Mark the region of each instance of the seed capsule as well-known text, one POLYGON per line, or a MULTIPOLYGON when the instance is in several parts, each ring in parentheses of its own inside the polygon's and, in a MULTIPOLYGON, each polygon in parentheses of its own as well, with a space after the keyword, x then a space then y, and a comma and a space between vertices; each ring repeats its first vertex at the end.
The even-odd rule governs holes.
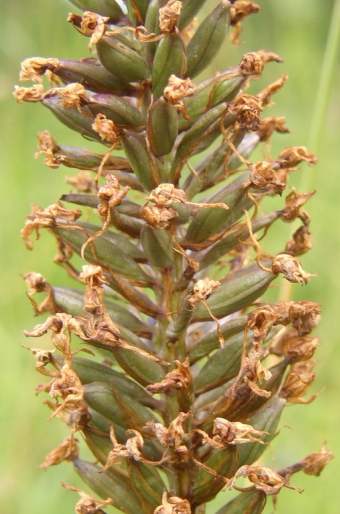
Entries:
POLYGON ((153 103, 149 111, 147 133, 151 148, 154 154, 158 156, 162 156, 171 152, 178 134, 178 113, 174 107, 162 97, 161 97, 153 103))
POLYGON ((171 75, 175 75, 178 77, 182 78, 186 70, 186 51, 185 46, 179 33, 176 31, 169 34, 159 43, 154 57, 152 73, 152 88, 154 99, 158 99, 163 94, 164 90, 168 83, 171 75))
POLYGON ((253 490, 254 491, 245 492, 241 493, 216 512, 216 514, 261 514, 266 504, 266 500, 267 496, 263 491, 253 490))
POLYGON ((123 80, 129 82, 135 82, 145 80, 148 78, 149 72, 147 64, 142 56, 140 49, 140 44, 136 45, 136 39, 132 45, 130 40, 126 38, 121 34, 116 34, 113 36, 108 36, 104 35, 98 42, 96 46, 97 48, 98 56, 101 62, 106 69, 123 80))
MULTIPOLYGON (((215 317, 221 318, 239 310, 250 304, 260 297, 266 290, 271 282, 275 277, 275 275, 260 268, 257 264, 247 267, 235 273, 230 279, 223 282, 220 286, 206 302, 215 317)), ((198 304, 197 308, 194 313, 193 321, 207 321, 211 319, 209 314, 203 305, 198 304)))
POLYGON ((89 462, 76 459, 73 463, 77 472, 84 482, 97 494, 102 498, 107 498, 112 496, 112 491, 115 492, 112 504, 114 506, 120 510, 129 514, 135 514, 140 511, 140 502, 138 497, 131 488, 129 480, 123 472, 119 471, 119 467, 117 464, 113 469, 112 465, 109 470, 104 471, 98 466, 89 462))
POLYGON ((115 125, 139 128, 143 127, 145 124, 145 120, 139 109, 133 106, 131 102, 118 96, 103 94, 96 94, 91 97, 87 105, 90 111, 95 115, 102 113, 109 119, 113 121, 115 125))
POLYGON ((85 11, 89 11, 97 13, 103 16, 108 16, 114 20, 119 19, 124 16, 124 14, 121 8, 118 3, 114 0, 70 0, 73 4, 85 11))
POLYGON ((214 10, 210 15, 209 14, 198 28, 188 45, 187 50, 187 55, 188 65, 186 73, 187 77, 193 78, 205 69, 211 62, 216 53, 222 45, 229 28, 229 22, 230 2, 227 0, 223 0, 214 10))

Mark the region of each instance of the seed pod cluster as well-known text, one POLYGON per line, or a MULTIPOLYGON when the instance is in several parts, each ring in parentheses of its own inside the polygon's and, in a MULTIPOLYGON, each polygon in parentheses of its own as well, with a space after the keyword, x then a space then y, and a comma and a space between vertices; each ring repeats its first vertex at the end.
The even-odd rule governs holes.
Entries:
POLYGON ((303 205, 314 193, 285 192, 291 172, 302 162, 314 165, 317 158, 304 147, 289 147, 273 158, 268 151, 271 134, 288 132, 283 118, 263 118, 262 112, 270 103, 270 96, 283 86, 286 76, 258 92, 252 83, 269 62, 282 60, 273 53, 261 50, 245 54, 241 62, 202 82, 199 77, 225 42, 230 25, 236 29, 232 39, 236 42, 242 18, 260 9, 252 2, 221 0, 209 15, 200 16, 206 0, 72 0, 82 13, 68 16, 77 31, 89 39, 92 56, 79 61, 38 58, 24 60, 20 79, 39 82, 36 86, 16 88, 17 101, 40 102, 65 125, 90 141, 87 149, 58 144, 47 131, 39 134, 39 151, 48 166, 74 168, 76 175, 67 179, 74 189, 53 205, 44 208, 34 205, 21 233, 28 250, 33 248, 32 235, 48 230, 59 248, 55 260, 75 280, 75 287, 51 286, 39 273, 27 273, 28 295, 36 314, 49 314, 46 320, 24 334, 30 338, 50 334, 54 350, 30 349, 36 359, 36 369, 50 380, 36 389, 49 394, 51 417, 59 417, 69 428, 71 436, 49 455, 42 468, 69 459, 84 482, 101 501, 70 485, 65 487, 81 494, 75 512, 89 513, 109 511, 112 506, 128 514, 167 514, 204 512, 204 506, 224 490, 225 501, 218 514, 262 513, 268 495, 277 495, 282 487, 290 487, 289 475, 299 470, 318 475, 333 455, 326 448, 280 470, 261 467, 256 463, 277 432, 281 414, 287 403, 309 403, 304 397, 315 377, 313 355, 319 340, 310 335, 320 319, 320 305, 307 301, 267 302, 264 295, 273 282, 283 280, 306 285, 312 275, 304 271, 298 258, 311 247, 310 218, 303 205), (274 255, 267 253, 265 235, 272 225, 299 220, 300 228, 290 241, 274 255), (74 437, 80 431, 93 455, 93 463, 82 460, 74 437), (252 151, 264 143, 265 160, 251 162, 252 151), (243 491, 236 484, 237 478, 248 478, 249 486, 243 491), (91 140, 103 144, 102 154, 91 150, 91 140), (273 210, 260 211, 260 203, 266 197, 273 210), (53 81, 49 90, 42 85, 44 73, 53 81), (228 498, 228 490, 235 487, 241 492, 233 499, 228 498), (39 306, 35 293, 46 294, 39 306))

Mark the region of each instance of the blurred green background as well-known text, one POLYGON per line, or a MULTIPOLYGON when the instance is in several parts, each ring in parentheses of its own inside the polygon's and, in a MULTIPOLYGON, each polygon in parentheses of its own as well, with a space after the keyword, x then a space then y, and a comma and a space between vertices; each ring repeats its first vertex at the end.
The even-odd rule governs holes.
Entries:
MULTIPOLYGON (((35 324, 20 273, 39 271, 52 283, 60 285, 68 281, 61 270, 51 262, 56 249, 46 233, 35 245, 35 251, 28 253, 18 235, 32 202, 44 207, 53 202, 65 191, 64 170, 52 170, 44 166, 42 158, 34 160, 33 155, 36 149, 36 133, 48 128, 59 143, 87 146, 76 134, 63 127, 40 105, 17 105, 12 95, 13 85, 18 82, 19 63, 28 56, 79 58, 87 56, 87 41, 75 32, 64 20, 73 7, 65 1, 32 0, 28 2, 0 0, 2 19, 0 54, 2 63, 0 68, 1 136, 2 210, 0 282, 1 322, 0 424, 1 438, 0 467, 0 511, 12 514, 67 514, 73 512, 77 496, 59 486, 60 480, 81 486, 70 465, 65 463, 45 471, 37 469, 47 453, 69 433, 57 419, 46 422, 49 411, 34 394, 35 387, 41 380, 34 370, 33 358, 28 351, 20 347, 20 342, 34 346, 35 340, 25 341, 23 329, 31 329, 35 324)), ((338 487, 340 445, 339 441, 340 329, 339 319, 340 287, 340 240, 339 217, 340 182, 338 178, 340 139, 340 68, 334 67, 332 86, 326 91, 327 112, 319 138, 314 124, 316 100, 320 84, 327 40, 335 2, 314 0, 259 0, 261 12, 245 21, 241 39, 247 43, 239 47, 225 45, 209 72, 236 65, 245 52, 262 48, 275 51, 285 59, 285 64, 268 64, 259 88, 288 72, 289 79, 283 90, 274 97, 275 105, 266 115, 284 115, 291 130, 289 135, 275 137, 272 146, 273 157, 288 145, 306 145, 319 156, 319 165, 312 170, 304 166, 294 174, 294 183, 303 190, 317 189, 318 194, 308 202, 307 208, 312 218, 312 230, 315 242, 313 250, 302 258, 303 268, 318 275, 305 287, 293 286, 294 299, 308 299, 322 304, 322 321, 316 331, 323 343, 316 353, 318 378, 312 392, 324 389, 322 393, 311 405, 291 406, 285 409, 281 432, 272 445, 274 462, 269 452, 264 463, 278 467, 285 466, 318 449, 325 440, 336 456, 319 478, 302 475, 293 476, 292 483, 306 490, 303 494, 288 490, 280 492, 277 513, 339 514, 340 506, 338 487)), ((282 224, 275 227, 264 249, 279 251, 289 234, 290 227, 282 224)), ((274 512, 273 504, 269 498, 265 513, 274 512)), ((206 5, 216 5, 216 0, 206 5)), ((224 493, 225 502, 229 493, 224 493)))

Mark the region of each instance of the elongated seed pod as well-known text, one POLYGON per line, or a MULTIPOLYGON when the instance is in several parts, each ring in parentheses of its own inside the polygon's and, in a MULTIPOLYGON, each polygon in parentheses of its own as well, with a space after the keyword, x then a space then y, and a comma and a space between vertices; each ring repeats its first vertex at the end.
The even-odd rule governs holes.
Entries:
POLYGON ((104 471, 99 466, 76 458, 73 463, 77 472, 87 485, 98 494, 101 498, 106 499, 112 497, 112 491, 115 492, 112 504, 117 508, 128 514, 135 514, 139 512, 140 502, 138 498, 132 490, 128 480, 126 478, 122 473, 118 473, 117 467, 104 471))
POLYGON ((70 0, 73 4, 82 9, 86 11, 91 11, 99 14, 103 16, 107 16, 113 19, 119 19, 123 14, 122 10, 119 4, 116 0, 70 0))
POLYGON ((187 52, 188 68, 187 66, 186 76, 193 78, 201 72, 210 64, 211 60, 223 43, 229 27, 229 18, 230 2, 227 0, 223 0, 214 10, 210 15, 208 15, 199 27, 188 45, 187 52))
POLYGON ((152 88, 154 99, 158 99, 162 95, 171 75, 175 75, 181 78, 185 73, 187 65, 186 53, 186 49, 179 32, 176 31, 166 36, 159 44, 154 57, 152 73, 152 88))
POLYGON ((130 41, 121 34, 116 34, 113 36, 103 36, 96 45, 99 59, 106 69, 123 80, 129 82, 135 82, 147 79, 149 73, 147 65, 140 52, 135 47, 131 45, 130 41))

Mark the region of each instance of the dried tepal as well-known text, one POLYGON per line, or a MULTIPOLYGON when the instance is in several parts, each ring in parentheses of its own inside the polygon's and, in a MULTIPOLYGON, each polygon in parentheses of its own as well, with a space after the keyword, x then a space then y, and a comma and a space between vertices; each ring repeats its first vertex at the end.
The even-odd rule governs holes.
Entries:
POLYGON ((68 181, 75 189, 47 207, 34 206, 21 233, 28 249, 33 249, 32 237, 46 229, 54 236, 59 250, 55 259, 75 281, 75 288, 51 286, 39 273, 27 273, 28 294, 36 314, 48 314, 46 321, 25 332, 29 338, 50 334, 54 348, 49 351, 32 348, 37 370, 49 379, 37 389, 50 397, 45 401, 53 417, 58 417, 69 427, 70 435, 45 458, 42 468, 69 460, 92 493, 63 484, 80 495, 76 508, 77 513, 100 513, 113 508, 128 514, 175 514, 202 513, 219 491, 225 491, 225 504, 218 514, 262 513, 268 495, 277 496, 283 487, 297 489, 290 484, 290 475, 298 471, 318 475, 333 455, 325 447, 280 470, 263 467, 258 461, 277 431, 281 413, 287 403, 309 403, 305 396, 315 377, 313 355, 319 341, 310 334, 319 320, 320 305, 309 301, 267 303, 260 298, 275 279, 285 279, 303 286, 312 276, 302 268, 298 257, 311 248, 310 219, 303 205, 314 193, 290 189, 284 194, 291 171, 304 161, 313 166, 317 158, 302 146, 285 148, 275 159, 270 156, 269 143, 272 134, 288 132, 284 118, 262 117, 262 110, 271 103, 271 96, 284 85, 286 75, 255 94, 246 93, 249 85, 271 61, 282 61, 276 54, 261 50, 244 54, 240 63, 199 84, 193 81, 211 62, 232 26, 232 42, 237 42, 242 20, 260 8, 251 1, 222 1, 199 23, 196 18, 207 0, 72 0, 83 14, 70 14, 68 20, 87 40, 91 55, 79 61, 36 57, 23 61, 20 79, 37 82, 33 87, 16 87, 17 101, 41 102, 63 123, 88 141, 88 149, 65 146, 46 131, 39 133, 39 151, 48 166, 73 168, 77 171, 68 181), (278 255, 266 254, 264 236, 272 224, 299 220, 300 226, 278 255), (94 455, 93 461, 82 461, 77 444, 78 431, 94 455), (262 143, 264 160, 252 162, 249 155, 262 143), (275 210, 260 214, 259 205, 268 196, 275 210), (102 143, 103 153, 91 152, 91 140, 102 143), (77 269, 73 254, 84 258, 82 269, 77 269), (34 298, 35 292, 46 293, 40 305, 34 298), (47 75, 49 89, 43 86, 43 75, 47 75))

